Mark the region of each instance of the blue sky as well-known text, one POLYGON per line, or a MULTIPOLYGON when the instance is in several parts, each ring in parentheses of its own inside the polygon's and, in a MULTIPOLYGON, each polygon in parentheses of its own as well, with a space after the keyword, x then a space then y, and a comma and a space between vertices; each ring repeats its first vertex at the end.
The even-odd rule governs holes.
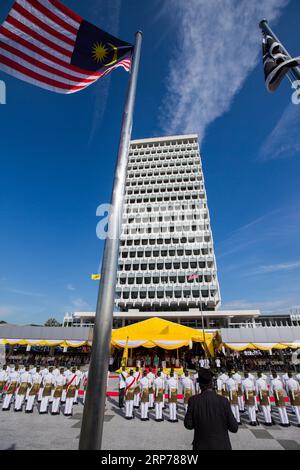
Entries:
MULTIPOLYGON (((145 31, 133 132, 133 138, 191 132, 199 133, 218 268, 223 308, 259 308, 265 313, 281 313, 300 306, 300 187, 299 130, 300 106, 291 105, 292 90, 286 80, 275 95, 268 94, 264 86, 261 61, 261 37, 256 23, 266 16, 291 53, 300 55, 299 4, 298 0, 187 0, 125 0, 64 0, 65 4, 90 21, 124 40, 131 41, 137 28, 145 31)), ((50 93, 0 73, 7 86, 7 104, 0 106, 1 139, 0 206, 0 319, 13 323, 42 323, 49 317, 62 318, 65 311, 94 310, 97 296, 97 284, 89 279, 90 274, 98 270, 104 243, 96 238, 96 209, 99 204, 109 202, 123 106, 128 76, 120 69, 82 92, 67 96, 50 93)), ((7 14, 13 0, 2 0, 0 7, 0 22, 7 14)))

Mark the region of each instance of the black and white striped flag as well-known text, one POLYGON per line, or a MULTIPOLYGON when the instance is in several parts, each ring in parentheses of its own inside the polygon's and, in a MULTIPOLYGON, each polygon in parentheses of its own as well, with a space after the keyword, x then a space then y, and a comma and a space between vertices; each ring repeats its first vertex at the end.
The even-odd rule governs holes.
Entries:
POLYGON ((300 57, 291 58, 285 54, 283 50, 282 45, 278 42, 272 37, 268 35, 264 35, 263 42, 263 58, 264 70, 266 86, 268 91, 272 92, 276 91, 284 77, 285 77, 292 68, 297 67, 300 63, 300 57))

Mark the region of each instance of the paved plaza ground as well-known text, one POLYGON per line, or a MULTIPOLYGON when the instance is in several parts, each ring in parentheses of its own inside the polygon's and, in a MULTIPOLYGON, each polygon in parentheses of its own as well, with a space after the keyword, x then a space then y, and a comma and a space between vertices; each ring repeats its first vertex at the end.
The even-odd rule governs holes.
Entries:
MULTIPOLYGON (((128 421, 124 419, 124 411, 118 408, 117 398, 108 396, 106 408, 103 445, 103 449, 110 450, 192 450, 193 431, 186 430, 183 425, 184 413, 183 405, 179 405, 178 417, 179 423, 170 423, 166 420, 162 423, 155 423, 154 418, 154 413, 150 412, 150 422, 141 422, 139 410, 134 420, 128 421)), ((83 406, 81 402, 73 408, 73 417, 43 415, 39 415, 36 407, 33 414, 16 413, 12 410, 3 413, 0 408, 0 449, 26 450, 27 449, 40 450, 78 449, 81 422, 83 410, 83 406)), ((253 428, 247 425, 247 416, 243 414, 242 419, 243 424, 236 435, 230 435, 233 449, 238 450, 300 450, 300 428, 296 427, 295 417, 289 408, 290 421, 294 424, 289 428, 282 428, 278 425, 268 428, 263 425, 253 428)), ((109 390, 117 390, 117 381, 114 379, 110 379, 109 390)), ((165 417, 168 418, 168 409, 165 409, 165 417)), ((275 412, 274 417, 278 424, 278 416, 275 412)), ((258 419, 262 422, 262 417, 259 413, 258 419)))

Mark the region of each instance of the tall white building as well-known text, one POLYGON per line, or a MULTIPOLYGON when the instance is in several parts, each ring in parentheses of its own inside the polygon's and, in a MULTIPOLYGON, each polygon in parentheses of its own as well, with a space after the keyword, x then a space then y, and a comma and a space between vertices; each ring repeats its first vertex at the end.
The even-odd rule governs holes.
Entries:
POLYGON ((206 311, 212 311, 217 309, 220 303, 220 295, 208 206, 197 135, 184 135, 158 138, 131 141, 127 174, 125 200, 116 291, 116 307, 121 313, 136 310, 140 312, 180 312, 187 317, 191 308, 206 311))

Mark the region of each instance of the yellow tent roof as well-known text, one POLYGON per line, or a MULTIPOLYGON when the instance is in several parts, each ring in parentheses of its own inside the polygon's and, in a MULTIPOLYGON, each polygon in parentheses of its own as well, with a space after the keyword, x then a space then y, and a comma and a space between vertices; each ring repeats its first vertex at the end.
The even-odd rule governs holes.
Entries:
MULTIPOLYGON (((191 328, 175 323, 159 318, 151 318, 135 324, 112 331, 112 344, 121 347, 136 348, 142 346, 147 348, 160 347, 164 349, 177 349, 184 346, 188 346, 193 342, 204 342, 204 336, 202 331, 191 328)), ((213 334, 209 333, 205 333, 205 342, 210 352, 213 352, 212 344, 213 334)))

